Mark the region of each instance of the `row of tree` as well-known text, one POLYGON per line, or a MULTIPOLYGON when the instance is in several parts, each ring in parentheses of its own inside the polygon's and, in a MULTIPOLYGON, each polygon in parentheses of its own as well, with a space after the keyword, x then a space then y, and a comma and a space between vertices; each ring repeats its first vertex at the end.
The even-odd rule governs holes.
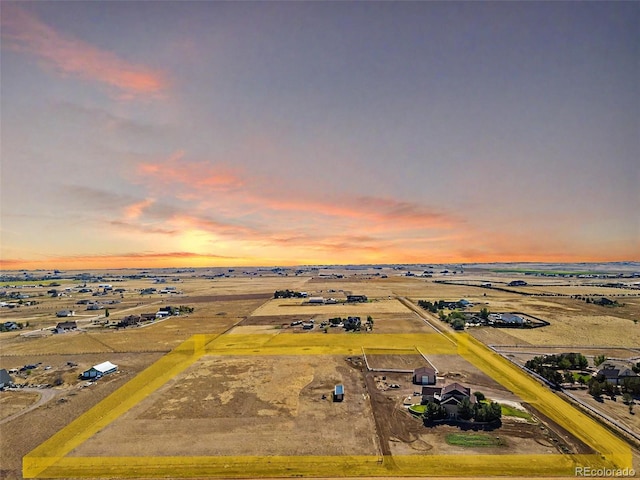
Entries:
MULTIPOLYGON (((458 406, 458 418, 466 421, 485 422, 489 423, 497 421, 501 419, 502 412, 501 407, 497 402, 480 402, 473 404, 465 397, 458 406)), ((426 423, 447 419, 448 414, 444 406, 435 401, 428 401, 425 405, 425 410, 423 414, 423 418, 426 423)))
POLYGON ((289 290, 290 289, 285 289, 287 290, 276 290, 274 293, 274 298, 303 298, 304 296, 301 292, 289 290))
MULTIPOLYGON (((525 363, 525 367, 535 372, 558 387, 562 383, 574 383, 575 379, 571 370, 583 370, 588 367, 588 361, 586 357, 580 353, 563 353, 556 355, 551 355, 537 356, 525 363)), ((578 376, 578 382, 583 383, 585 382, 582 376, 578 376)))

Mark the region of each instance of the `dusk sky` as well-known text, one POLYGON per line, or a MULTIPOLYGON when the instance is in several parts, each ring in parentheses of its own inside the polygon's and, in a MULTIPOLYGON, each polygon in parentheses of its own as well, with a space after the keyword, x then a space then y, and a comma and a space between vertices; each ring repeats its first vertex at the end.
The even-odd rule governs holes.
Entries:
POLYGON ((1 267, 5 269, 278 265, 369 263, 425 263, 517 261, 640 261, 640 2, 114 2, 1 2, 1 267))

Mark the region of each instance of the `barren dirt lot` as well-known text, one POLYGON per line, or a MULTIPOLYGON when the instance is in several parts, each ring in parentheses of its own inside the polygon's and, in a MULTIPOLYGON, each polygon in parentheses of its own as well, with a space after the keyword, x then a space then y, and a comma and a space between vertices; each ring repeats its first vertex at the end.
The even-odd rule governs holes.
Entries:
POLYGON ((307 300, 301 299, 274 299, 263 305, 252 314, 256 316, 291 315, 308 316, 317 314, 324 315, 331 317, 364 316, 385 313, 400 313, 409 314, 410 312, 405 306, 395 299, 386 298, 362 303, 315 304, 310 304, 307 300))
POLYGON ((177 378, 72 452, 75 456, 154 456, 169 455, 190 456, 207 455, 376 455, 378 451, 372 414, 360 372, 348 366, 343 357, 334 356, 258 357, 211 357, 202 359, 177 378), (343 402, 332 402, 333 387, 339 382, 345 385, 345 398, 343 402))
MULTIPOLYGON (((82 371, 83 366, 91 366, 106 359, 102 354, 82 355, 67 355, 37 356, 38 360, 53 367, 51 371, 34 373, 33 375, 48 375, 52 372, 62 372, 65 381, 74 382, 71 386, 67 384, 58 389, 52 389, 59 392, 54 399, 35 409, 0 426, 0 479, 22 479, 22 457, 68 424, 98 402, 160 358, 160 353, 138 353, 134 354, 111 354, 108 359, 119 365, 122 372, 86 388, 80 388, 86 383, 77 381, 77 374, 82 371), (73 360, 78 363, 78 367, 70 368, 65 365, 68 360, 73 360)), ((11 366, 23 365, 33 360, 34 356, 2 358, 11 366)), ((3 392, 10 395, 20 392, 3 392)))
POLYGON ((36 392, 22 391, 8 391, 6 392, 0 392, 0 420, 8 417, 34 404, 40 398, 40 394, 36 392))

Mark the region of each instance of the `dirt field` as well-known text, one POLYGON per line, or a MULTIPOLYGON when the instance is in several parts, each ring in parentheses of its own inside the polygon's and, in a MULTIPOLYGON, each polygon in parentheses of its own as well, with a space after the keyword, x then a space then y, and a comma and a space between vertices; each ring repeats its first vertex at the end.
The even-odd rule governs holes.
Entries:
POLYGON ((41 395, 37 392, 21 391, 7 391, 5 392, 0 392, 0 420, 4 419, 32 405, 38 401, 41 395))
POLYGON ((253 316, 297 315, 302 317, 319 314, 331 317, 364 316, 385 313, 402 313, 406 315, 410 312, 405 306, 395 299, 388 299, 388 298, 361 303, 316 304, 311 304, 302 299, 274 299, 266 303, 254 312, 253 316))
MULTIPOLYGON (((318 476, 348 470, 380 477, 381 467, 392 474, 423 475, 425 468, 453 475, 464 464, 467 472, 490 475, 499 463, 502 474, 529 475, 528 462, 520 463, 509 453, 536 453, 537 475, 571 471, 573 457, 551 455, 563 441, 570 451, 581 451, 579 444, 564 440, 561 432, 541 430, 506 419, 500 436, 506 440, 500 446, 482 449, 447 445, 448 426, 421 432, 419 422, 405 413, 402 401, 415 392, 406 377, 398 378, 399 391, 387 387, 395 378, 365 386, 357 364, 343 360, 348 356, 361 354, 361 348, 421 348, 447 380, 473 384, 491 399, 532 403, 533 408, 554 404, 553 394, 520 388, 518 395, 505 389, 513 375, 484 357, 475 359, 468 349, 460 349, 439 334, 392 296, 406 296, 414 300, 471 300, 474 312, 485 306, 492 312, 507 311, 528 313, 550 321, 552 326, 531 330, 469 329, 476 337, 489 344, 542 346, 553 345, 636 347, 640 344, 640 299, 621 289, 597 287, 576 279, 534 278, 538 293, 595 294, 617 299, 623 306, 606 308, 561 296, 526 296, 473 286, 438 284, 432 278, 405 277, 385 268, 386 279, 372 268, 359 271, 337 270, 344 278, 276 275, 255 270, 249 273, 212 270, 210 274, 231 276, 204 279, 199 272, 166 277, 166 285, 149 278, 112 282, 126 292, 99 298, 121 302, 110 306, 112 322, 129 313, 155 312, 162 305, 192 305, 195 312, 142 327, 114 330, 91 326, 92 319, 101 318, 80 310, 74 319, 87 331, 56 336, 38 330, 56 325, 56 310, 75 307, 77 299, 94 298, 86 294, 57 298, 46 297, 47 286, 29 292, 39 304, 0 311, 0 321, 29 321, 29 327, 19 332, 0 333, 0 368, 16 368, 29 363, 42 363, 28 381, 49 383, 60 372, 64 380, 54 399, 0 427, 0 478, 22 478, 22 458, 118 387, 132 385, 124 399, 132 398, 146 387, 136 380, 151 382, 165 374, 161 362, 146 381, 139 372, 196 333, 211 337, 231 330, 235 335, 225 335, 201 348, 209 354, 201 360, 210 367, 205 375, 196 364, 158 391, 150 388, 148 400, 131 400, 135 406, 116 421, 86 442, 81 437, 72 457, 58 461, 56 475, 85 477, 107 464, 113 477, 127 474, 130 464, 123 460, 132 452, 163 451, 162 443, 175 443, 191 472, 204 477, 224 471, 230 476, 246 476, 248 455, 255 455, 253 470, 256 476, 281 475, 283 471, 318 476), (374 333, 352 334, 329 328, 330 336, 281 328, 293 320, 323 319, 352 315, 375 318, 374 333), (346 293, 365 294, 373 301, 351 305, 300 305, 301 300, 271 300, 274 290, 286 288, 339 299, 346 293), (346 400, 340 405, 320 397, 337 379, 344 382, 348 392, 356 392, 362 424, 357 439, 341 430, 356 417, 346 400), (84 389, 77 379, 77 372, 108 359, 121 366, 121 374, 84 389), (102 454, 99 465, 84 457, 110 443, 122 444, 122 457, 107 458, 102 454), (174 286, 184 293, 140 295, 140 288, 174 286), (227 451, 230 457, 210 457, 192 465, 194 452, 227 451), (243 446, 243 431, 258 439, 246 453, 229 453, 243 446), (380 466, 378 443, 386 438, 390 455, 380 466), (282 361, 289 374, 276 374, 270 366, 282 361), (194 446, 188 447, 191 431, 204 440, 194 446), (284 431, 278 444, 266 436, 273 431, 284 431), (228 370, 214 367, 213 361, 231 362, 228 370), (276 451, 295 456, 262 457, 276 451), (65 369, 66 361, 78 363, 77 370, 65 369), (214 356, 222 348, 224 356, 214 356)), ((140 457, 139 474, 179 476, 183 466, 161 457, 140 457)), ((559 422, 588 440, 598 443, 561 403, 559 422)), ((505 284, 521 275, 474 273, 457 278, 505 284)), ((625 449, 608 437, 603 444, 607 455, 626 463, 625 449)), ((414 359, 381 358, 384 363, 410 367, 414 359)), ((0 397, 4 417, 6 401, 16 410, 23 402, 17 397, 7 401, 0 397)), ((89 418, 96 419, 106 412, 96 410, 89 418)), ((62 280, 60 288, 78 284, 62 280)))
POLYGON ((370 407, 359 372, 350 368, 342 357, 204 357, 180 376, 145 400, 72 452, 73 456, 148 456, 275 455, 376 455, 378 450, 370 407), (334 385, 344 383, 346 395, 344 402, 332 402, 331 397, 334 385))

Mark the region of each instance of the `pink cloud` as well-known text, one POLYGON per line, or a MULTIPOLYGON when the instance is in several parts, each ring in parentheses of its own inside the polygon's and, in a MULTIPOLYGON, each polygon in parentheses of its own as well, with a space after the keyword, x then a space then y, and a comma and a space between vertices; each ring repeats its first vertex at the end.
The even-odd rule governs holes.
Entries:
POLYGON ((185 151, 178 151, 166 160, 155 162, 145 162, 138 165, 135 173, 148 185, 152 186, 173 187, 173 191, 181 190, 200 194, 206 191, 227 191, 241 187, 244 183, 241 177, 226 166, 216 165, 203 161, 197 162, 184 160, 185 151))
POLYGON ((102 50, 81 40, 57 31, 44 23, 34 15, 9 3, 3 3, 2 26, 3 47, 34 56, 46 67, 54 70, 59 74, 102 83, 114 90, 122 98, 131 98, 143 95, 157 95, 167 88, 167 81, 160 73, 144 66, 131 63, 106 50, 102 50))
POLYGON ((124 217, 130 220, 139 218, 147 207, 151 206, 155 201, 154 199, 145 199, 145 200, 132 204, 124 208, 124 217))

